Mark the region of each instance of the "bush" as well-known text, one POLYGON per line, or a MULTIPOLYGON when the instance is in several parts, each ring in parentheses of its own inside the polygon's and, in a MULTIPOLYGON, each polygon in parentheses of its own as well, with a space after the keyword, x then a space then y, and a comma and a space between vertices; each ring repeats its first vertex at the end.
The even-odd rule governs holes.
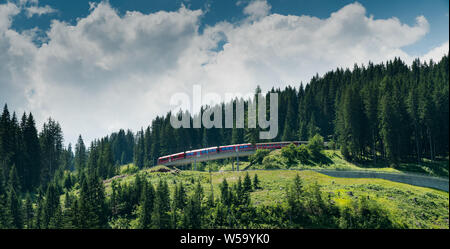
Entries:
POLYGON ((283 163, 281 159, 277 156, 273 155, 268 155, 263 159, 262 164, 265 170, 266 169, 278 169, 282 168, 283 163))
POLYGON ((328 141, 328 146, 326 146, 330 149, 335 150, 336 148, 336 144, 332 139, 329 143, 328 141))
POLYGON ((372 200, 365 196, 361 196, 358 201, 352 200, 349 206, 345 207, 341 210, 341 216, 339 222, 339 227, 347 229, 389 229, 397 227, 395 223, 389 218, 389 213, 380 206, 376 201, 372 200))
POLYGON ((281 154, 287 161, 287 165, 289 166, 293 165, 296 161, 297 157, 297 149, 295 145, 293 144, 289 144, 289 145, 282 148, 281 150, 281 154))
POLYGON ((220 166, 217 162, 211 161, 213 162, 207 162, 205 168, 204 166, 204 171, 218 171, 220 167, 220 166))
POLYGON ((351 158, 347 145, 346 146, 345 144, 341 146, 340 151, 341 149, 341 154, 343 155, 344 159, 349 160, 351 160, 351 158))
POLYGON ((265 149, 260 149, 256 150, 255 154, 249 156, 250 163, 253 165, 254 164, 262 164, 264 158, 268 155, 269 155, 270 151, 271 150, 265 149))
POLYGON ((313 157, 317 158, 318 156, 319 158, 324 148, 324 141, 323 137, 318 134, 317 134, 309 141, 308 146, 308 148, 310 151, 313 157))
POLYGON ((308 164, 310 157, 309 151, 308 150, 306 146, 307 145, 301 144, 297 149, 297 157, 299 161, 303 164, 308 164))
POLYGON ((133 174, 139 171, 139 169, 136 165, 132 164, 126 164, 128 165, 121 166, 120 169, 120 173, 121 175, 128 174, 133 174))

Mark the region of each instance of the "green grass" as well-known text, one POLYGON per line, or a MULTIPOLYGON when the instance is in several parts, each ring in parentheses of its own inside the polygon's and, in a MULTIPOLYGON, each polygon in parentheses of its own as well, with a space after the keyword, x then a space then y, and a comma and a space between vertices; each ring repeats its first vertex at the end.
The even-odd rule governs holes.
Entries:
POLYGON ((139 171, 139 168, 132 163, 128 163, 130 164, 127 164, 120 166, 119 171, 120 175, 131 174, 133 174, 139 171))
MULTIPOLYGON (((409 228, 449 228, 449 196, 447 192, 379 179, 351 178, 335 178, 312 171, 278 170, 269 171, 249 171, 250 177, 257 173, 262 188, 251 193, 253 205, 271 205, 284 200, 286 193, 286 186, 291 183, 296 174, 299 174, 307 185, 317 181, 322 187, 322 191, 327 194, 339 205, 347 205, 351 199, 366 195, 382 204, 388 211, 395 221, 409 228)), ((219 198, 219 185, 225 177, 230 184, 237 181, 239 177, 244 178, 246 172, 211 172, 185 171, 168 173, 154 172, 150 169, 146 169, 139 172, 155 185, 162 179, 167 180, 171 190, 176 182, 182 181, 189 192, 193 189, 194 181, 200 180, 207 196, 211 190, 210 178, 215 198, 219 198)), ((134 180, 134 176, 130 175, 116 180, 122 183, 130 183, 134 180)), ((106 182, 106 190, 108 196, 111 192, 111 182, 106 182)))
MULTIPOLYGON (((279 168, 284 169, 288 168, 291 169, 318 170, 322 169, 341 170, 357 170, 370 171, 394 173, 413 173, 448 178, 449 176, 449 163, 448 158, 441 161, 435 161, 431 162, 430 160, 424 159, 419 163, 401 163, 397 166, 393 167, 385 162, 379 161, 376 163, 372 162, 364 163, 353 163, 344 159, 339 150, 326 150, 323 152, 324 156, 324 160, 320 163, 310 160, 306 163, 303 164, 299 162, 296 164, 288 166, 285 164, 281 164, 279 168)), ((268 155, 273 155, 281 158, 280 161, 286 161, 281 156, 280 149, 272 152, 268 155)), ((251 165, 248 169, 264 169, 264 165, 258 165, 251 165)))
MULTIPOLYGON (((270 154, 280 159, 280 170, 270 170, 248 171, 252 179, 254 174, 258 174, 261 188, 251 193, 252 203, 256 205, 273 205, 284 201, 286 194, 286 188, 298 173, 307 185, 317 181, 322 187, 322 191, 333 199, 337 205, 342 206, 348 205, 352 199, 365 195, 375 200, 388 211, 394 221, 409 228, 449 228, 449 193, 442 191, 379 179, 353 178, 337 178, 328 176, 310 170, 330 169, 339 170, 359 170, 398 173, 416 173, 444 177, 448 177, 448 158, 442 161, 431 162, 424 159, 420 164, 414 163, 402 163, 393 168, 383 162, 360 164, 346 161, 338 150, 327 150, 323 152, 324 159, 319 163, 312 161, 290 165, 289 170, 279 150, 270 152, 270 154)), ((160 169, 170 169, 164 166, 159 166, 139 171, 140 175, 145 176, 155 187, 161 178, 167 181, 171 190, 176 182, 183 182, 187 191, 191 191, 198 180, 202 183, 206 197, 211 191, 211 183, 215 198, 220 198, 219 185, 225 177, 230 184, 235 183, 239 177, 243 178, 247 172, 231 172, 232 164, 230 160, 225 160, 224 163, 213 161, 197 165, 198 171, 185 170, 178 172, 159 172, 160 169), (209 173, 210 168, 213 172, 209 173)), ((124 175, 115 179, 122 184, 129 184, 133 182, 137 171, 133 164, 121 166, 120 172, 124 175)), ((247 160, 240 160, 240 169, 264 169, 263 165, 251 165, 247 160)), ((105 181, 106 194, 111 195, 111 181, 105 181)))

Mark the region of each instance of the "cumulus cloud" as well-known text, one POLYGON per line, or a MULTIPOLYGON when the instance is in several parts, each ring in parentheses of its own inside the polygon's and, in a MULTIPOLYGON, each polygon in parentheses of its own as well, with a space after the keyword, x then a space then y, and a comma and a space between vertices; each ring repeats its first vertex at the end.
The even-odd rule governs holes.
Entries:
MULTIPOLYGON (((410 62, 413 58, 403 51, 402 47, 416 42, 428 32, 429 26, 425 17, 419 15, 414 26, 406 25, 396 18, 378 19, 368 16, 364 7, 358 3, 350 4, 323 19, 311 16, 302 16, 270 14, 270 5, 264 0, 251 1, 243 10, 247 18, 239 23, 222 22, 206 27, 200 34, 199 29, 204 11, 192 10, 182 6, 177 11, 146 14, 134 11, 121 15, 107 3, 92 4, 89 15, 79 19, 75 25, 53 20, 45 43, 38 47, 32 43, 31 32, 16 33, 10 26, 11 20, 19 11, 14 4, 0 4, 0 60, 7 63, 0 63, 0 98, 14 104, 14 109, 32 111, 41 125, 46 117, 51 116, 61 122, 68 142, 74 142, 80 133, 89 141, 121 128, 137 129, 148 124, 158 114, 164 114, 170 109, 169 98, 177 92, 191 93, 193 84, 201 84, 203 92, 230 93, 252 93, 258 83, 265 91, 272 87, 298 86, 301 80, 306 83, 316 73, 320 74, 338 67, 351 67, 355 63, 381 62, 398 56, 410 62)), ((433 55, 437 58, 439 54, 432 51, 433 55)))
POLYGON ((443 56, 448 54, 449 52, 449 41, 447 41, 441 45, 430 50, 427 54, 423 55, 420 59, 423 61, 427 61, 432 60, 435 62, 439 61, 443 56))
POLYGON ((57 12, 56 10, 52 8, 48 5, 47 5, 43 7, 35 6, 31 6, 26 8, 27 16, 28 17, 30 18, 31 17, 34 15, 38 15, 39 16, 43 15, 57 12))
POLYGON ((346 6, 325 19, 309 16, 300 16, 272 14, 253 22, 245 22, 240 25, 221 23, 205 31, 206 36, 223 32, 227 42, 223 47, 223 51, 218 52, 205 67, 206 72, 211 82, 215 82, 218 89, 224 85, 231 86, 235 89, 244 86, 254 87, 258 83, 266 90, 274 85, 281 86, 288 84, 298 85, 300 81, 307 82, 314 74, 325 72, 336 67, 352 67, 354 63, 381 62, 399 56, 410 62, 411 58, 401 48, 417 41, 429 31, 428 23, 424 17, 418 17, 414 26, 403 25, 397 18, 383 19, 375 19, 371 17, 367 17, 365 9, 360 3, 354 3, 346 6))
POLYGON ((20 12, 20 9, 15 5, 9 2, 5 4, 0 4, 0 31, 5 32, 10 26, 12 21, 12 17, 16 15, 20 12))
POLYGON ((258 19, 268 15, 271 9, 270 3, 269 5, 266 0, 254 0, 248 4, 244 9, 243 11, 245 15, 246 14, 249 15, 251 19, 258 19))
POLYGON ((7 102, 20 108, 24 106, 24 89, 29 81, 28 72, 36 53, 37 49, 32 42, 32 37, 27 33, 21 34, 11 29, 10 28, 13 17, 20 13, 20 8, 9 2, 5 4, 0 4, 0 88, 0 100, 7 102))

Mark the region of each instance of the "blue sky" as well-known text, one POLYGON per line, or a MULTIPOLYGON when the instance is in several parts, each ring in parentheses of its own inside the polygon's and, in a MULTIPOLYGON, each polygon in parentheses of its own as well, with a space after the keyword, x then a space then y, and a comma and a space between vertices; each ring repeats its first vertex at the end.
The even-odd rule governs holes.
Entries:
POLYGON ((203 94, 216 93, 215 102, 225 101, 227 97, 251 94, 258 85, 265 91, 274 87, 299 86, 301 82, 307 84, 311 77, 338 68, 351 68, 355 64, 379 63, 399 57, 407 63, 418 57, 423 61, 440 60, 444 54, 448 54, 449 0, 410 1, 390 0, 333 1, 273 0, 174 0, 118 0, 102 1, 0 0, 0 99, 0 104, 7 103, 11 110, 32 112, 40 127, 48 117, 60 121, 67 143, 75 141, 80 133, 87 142, 123 128, 137 130, 148 125, 156 115, 163 115, 175 108, 169 100, 178 93, 192 94, 194 85, 201 86, 203 94))
MULTIPOLYGON (((413 54, 423 53, 449 39, 449 0, 443 0, 373 0, 358 0, 367 10, 368 14, 381 19, 393 17, 399 18, 403 23, 413 25, 416 17, 424 14, 430 24, 430 31, 423 39, 412 45, 403 48, 406 51, 413 54)), ((236 22, 246 17, 241 11, 249 1, 221 0, 150 0, 109 0, 110 4, 122 14, 128 11, 139 11, 147 14, 162 10, 167 11, 175 11, 183 4, 192 9, 199 9, 208 10, 202 19, 201 29, 206 25, 212 25, 222 21, 236 22)), ((49 29, 51 19, 57 19, 74 24, 78 18, 87 16, 89 12, 89 2, 99 2, 103 0, 78 0, 74 1, 56 0, 40 0, 39 4, 43 6, 48 5, 58 11, 50 15, 34 16, 28 19, 24 12, 13 21, 13 28, 20 30, 33 28, 37 26, 43 30, 49 29)), ((356 1, 345 0, 269 0, 273 13, 288 15, 307 15, 325 18, 342 7, 356 1)))

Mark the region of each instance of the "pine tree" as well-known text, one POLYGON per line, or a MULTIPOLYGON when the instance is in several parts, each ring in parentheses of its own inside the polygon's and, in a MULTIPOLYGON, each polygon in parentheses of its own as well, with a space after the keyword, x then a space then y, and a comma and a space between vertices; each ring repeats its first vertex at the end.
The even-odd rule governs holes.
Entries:
POLYGON ((70 207, 64 212, 65 214, 65 218, 64 225, 65 223, 65 228, 71 229, 75 229, 82 228, 81 225, 79 209, 79 203, 78 198, 74 198, 71 203, 70 207))
POLYGON ((39 191, 36 203, 36 211, 34 223, 34 228, 39 229, 43 229, 45 228, 43 223, 44 215, 44 209, 43 211, 44 205, 44 200, 42 194, 42 192, 39 187, 39 191))
POLYGON ((145 154, 145 148, 144 133, 142 129, 141 130, 137 135, 137 143, 135 147, 134 154, 134 161, 135 165, 141 168, 144 166, 145 154))
POLYGON ((194 192, 193 195, 188 198, 187 204, 185 208, 184 209, 183 228, 188 229, 198 229, 202 228, 203 214, 202 200, 203 198, 203 189, 199 181, 194 188, 194 192))
POLYGON ((23 227, 23 217, 22 202, 13 187, 10 186, 9 188, 7 205, 8 205, 9 212, 7 212, 11 217, 12 221, 11 226, 12 224, 11 228, 22 229, 23 227))
POLYGON ((259 184, 260 182, 257 174, 254 175, 253 184, 253 188, 256 190, 260 188, 259 184))
POLYGON ((140 209, 138 220, 139 226, 139 228, 143 229, 147 229, 151 228, 152 222, 151 218, 154 206, 154 202, 155 196, 154 190, 152 184, 148 182, 144 183, 144 188, 142 193, 140 209))
POLYGON ((11 168, 9 175, 9 187, 13 189, 15 193, 21 194, 21 185, 18 173, 14 164, 11 168))
POLYGON ((27 193, 26 196, 25 200, 24 217, 24 224, 27 229, 32 229, 33 227, 34 213, 33 204, 30 193, 27 193))
POLYGON ((252 183, 249 175, 248 172, 247 172, 243 182, 243 191, 247 193, 252 192, 253 188, 252 187, 252 183))
POLYGON ((74 160, 75 168, 77 171, 81 173, 84 169, 86 167, 87 159, 87 154, 85 145, 81 135, 79 135, 77 143, 75 147, 75 156, 74 160))
MULTIPOLYGON (((60 195, 54 183, 50 183, 47 187, 47 192, 46 190, 45 198, 43 204, 43 211, 42 228, 50 228, 50 223, 55 221, 55 215, 57 215, 58 210, 56 210, 60 208, 60 195)), ((54 225, 56 224, 51 224, 54 225)))
POLYGON ((417 156, 417 160, 419 163, 421 159, 420 146, 420 130, 421 126, 418 107, 419 105, 419 97, 417 93, 417 90, 413 88, 410 91, 407 99, 408 113, 413 125, 414 137, 415 149, 417 156))
POLYGON ((181 181, 175 186, 174 198, 175 208, 182 210, 186 205, 186 201, 187 197, 186 192, 184 186, 181 181))
POLYGON ((58 204, 56 207, 55 212, 51 218, 50 219, 48 226, 49 229, 61 229, 63 226, 63 215, 60 203, 58 203, 58 204))
POLYGON ((144 157, 145 155, 144 162, 144 166, 147 167, 153 166, 154 162, 153 161, 153 155, 151 154, 152 140, 150 127, 147 127, 146 131, 145 129, 144 140, 144 157))
POLYGON ((99 229, 107 227, 107 207, 105 202, 105 198, 104 187, 102 182, 95 173, 83 179, 81 185, 80 197, 79 206, 79 214, 80 228, 94 228, 99 229))
POLYGON ((156 192, 153 212, 152 213, 152 228, 156 228, 165 229, 170 228, 170 215, 167 213, 170 209, 170 200, 169 191, 168 187, 167 182, 160 180, 156 192))
POLYGON ((298 109, 295 96, 295 91, 293 90, 289 90, 294 92, 290 94, 288 94, 287 101, 287 108, 286 117, 284 123, 284 129, 282 137, 282 141, 291 141, 296 140, 297 136, 296 131, 296 122, 297 118, 296 111, 298 109))
POLYGON ((2 173, 6 181, 10 170, 10 166, 12 158, 12 149, 13 143, 11 135, 11 125, 10 114, 7 105, 5 104, 2 114, 0 118, 0 165, 2 173))
POLYGON ((63 136, 61 128, 59 123, 49 118, 47 122, 43 124, 43 129, 39 135, 39 137, 41 148, 42 169, 41 170, 41 182, 45 185, 52 179, 55 172, 59 167, 61 162, 61 157, 63 150, 63 136))
POLYGON ((384 149, 385 149, 386 155, 390 162, 394 163, 394 164, 398 163, 399 157, 399 133, 398 129, 399 119, 397 110, 395 108, 395 102, 391 94, 393 93, 387 93, 381 98, 380 121, 380 133, 383 139, 384 149))
POLYGON ((230 192, 228 184, 226 180, 226 178, 225 177, 219 187, 220 188, 221 198, 221 202, 226 206, 230 206, 231 204, 231 199, 230 192))

